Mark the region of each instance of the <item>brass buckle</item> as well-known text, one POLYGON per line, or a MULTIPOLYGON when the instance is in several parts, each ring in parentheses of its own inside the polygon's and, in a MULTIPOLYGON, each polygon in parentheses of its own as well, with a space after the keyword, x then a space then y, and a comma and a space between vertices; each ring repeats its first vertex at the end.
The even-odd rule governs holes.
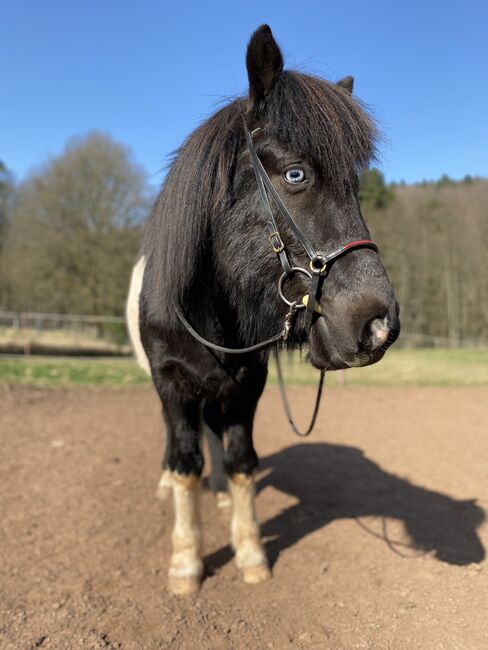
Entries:
POLYGON ((285 246, 278 231, 274 231, 276 232, 271 233, 268 238, 272 246, 274 252, 277 254, 281 253, 284 250, 285 246), (273 243, 273 237, 277 238, 279 243, 277 246, 273 243))

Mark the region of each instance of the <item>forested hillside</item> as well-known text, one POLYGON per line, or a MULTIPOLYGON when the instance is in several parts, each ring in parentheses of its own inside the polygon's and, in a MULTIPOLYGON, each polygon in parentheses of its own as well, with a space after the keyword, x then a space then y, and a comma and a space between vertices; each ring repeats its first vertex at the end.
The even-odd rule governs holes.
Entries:
MULTIPOLYGON (((143 224, 155 194, 149 187, 146 172, 135 164, 129 151, 106 135, 93 133, 84 138, 71 141, 62 155, 42 165, 22 183, 16 186, 8 169, 8 161, 0 162, 0 310, 122 315, 130 271, 139 247, 143 224)), ((362 178, 361 205, 373 237, 381 249, 382 258, 393 281, 401 308, 402 329, 407 333, 446 337, 455 340, 488 340, 488 180, 468 178, 458 183, 444 177, 437 182, 414 185, 386 185, 378 170, 370 170, 362 178)))
POLYGON ((390 188, 391 196, 383 208, 374 205, 372 201, 363 201, 363 210, 373 236, 381 248, 382 258, 395 286, 396 294, 401 306, 401 320, 404 331, 454 339, 488 340, 488 181, 468 178, 464 181, 455 183, 443 177, 440 182, 390 188))

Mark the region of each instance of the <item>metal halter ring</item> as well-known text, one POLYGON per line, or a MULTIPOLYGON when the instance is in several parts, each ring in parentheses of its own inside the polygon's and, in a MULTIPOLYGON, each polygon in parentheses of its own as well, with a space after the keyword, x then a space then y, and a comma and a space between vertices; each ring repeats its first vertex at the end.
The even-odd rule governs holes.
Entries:
POLYGON ((323 256, 319 255, 316 256, 318 257, 316 257, 310 261, 310 269, 315 273, 324 273, 326 269, 327 265, 327 262, 323 256), (321 266, 316 266, 316 264, 321 264, 321 266))
MULTIPOLYGON (((278 290, 279 294, 282 299, 289 307, 293 305, 295 301, 290 301, 284 296, 283 291, 283 282, 291 276, 285 272, 280 277, 278 284, 278 290)), ((309 271, 300 267, 292 267, 290 271, 295 272, 302 273, 306 275, 311 281, 312 277, 309 271)), ((302 309, 306 307, 306 305, 302 303, 296 305, 296 309, 302 309)))

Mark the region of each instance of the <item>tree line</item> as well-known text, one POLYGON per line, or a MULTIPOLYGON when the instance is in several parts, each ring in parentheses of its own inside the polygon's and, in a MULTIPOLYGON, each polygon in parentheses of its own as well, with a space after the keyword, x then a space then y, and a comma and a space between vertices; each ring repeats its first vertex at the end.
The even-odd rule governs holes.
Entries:
POLYGON ((444 176, 436 182, 425 182, 408 186, 385 186, 381 174, 372 169, 364 178, 361 205, 373 237, 380 247, 383 261, 393 283, 399 303, 402 327, 406 332, 448 338, 454 341, 488 341, 488 221, 486 213, 488 204, 488 181, 467 176, 458 183, 444 176))
POLYGON ((95 132, 83 138, 70 140, 63 154, 44 163, 19 185, 15 187, 4 166, 1 186, 0 215, 0 306, 3 310, 85 314, 94 315, 122 315, 130 273, 140 245, 142 225, 148 214, 153 197, 145 171, 135 163, 129 150, 106 135, 95 132))
MULTIPOLYGON (((44 163, 20 184, 16 184, 6 162, 0 162, 0 310, 110 315, 123 314, 130 273, 139 249, 143 225, 155 197, 146 173, 134 160, 130 151, 107 135, 96 132, 70 141, 62 154, 44 163)), ((380 171, 373 169, 366 172, 361 179, 361 206, 373 237, 380 247, 383 261, 392 280, 401 308, 402 328, 409 333, 445 337, 455 340, 488 340, 488 220, 485 215, 488 202, 488 181, 467 176, 462 182, 456 182, 444 176, 436 182, 424 182, 414 185, 386 184, 380 171)))

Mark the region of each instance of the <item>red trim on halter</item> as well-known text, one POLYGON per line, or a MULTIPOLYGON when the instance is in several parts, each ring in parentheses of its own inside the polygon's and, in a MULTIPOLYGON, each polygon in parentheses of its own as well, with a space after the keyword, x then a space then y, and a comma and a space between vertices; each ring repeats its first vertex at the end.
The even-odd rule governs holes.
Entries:
POLYGON ((351 242, 346 244, 324 256, 321 256, 327 264, 340 256, 346 253, 351 249, 365 247, 370 248, 376 252, 378 252, 378 248, 375 243, 371 240, 364 239, 351 242))
POLYGON ((377 249, 377 247, 372 240, 363 239, 365 240, 358 240, 345 245, 343 247, 344 250, 355 247, 365 245, 369 245, 375 249, 377 249))

